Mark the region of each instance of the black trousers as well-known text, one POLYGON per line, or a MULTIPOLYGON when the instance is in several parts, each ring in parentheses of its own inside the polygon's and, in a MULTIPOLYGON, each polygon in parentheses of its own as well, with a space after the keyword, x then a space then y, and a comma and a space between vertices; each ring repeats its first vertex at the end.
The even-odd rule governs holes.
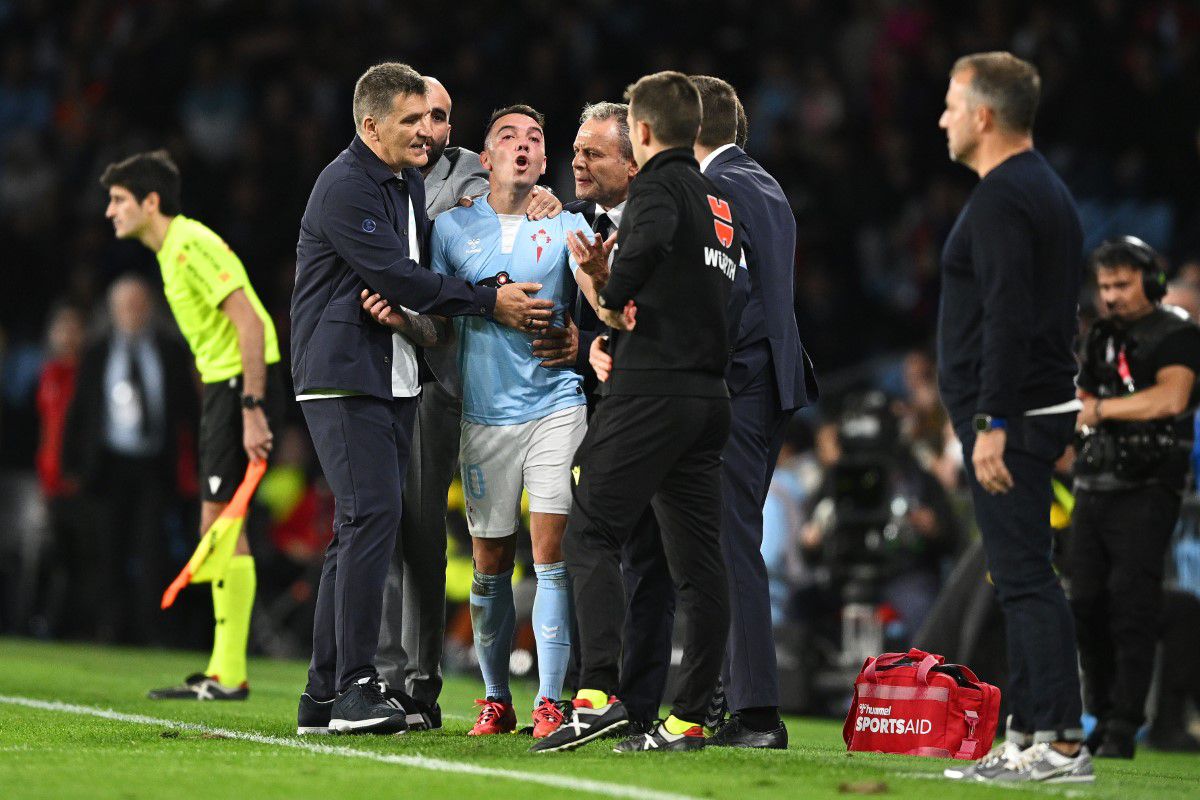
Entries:
POLYGON ((731 432, 724 450, 722 475, 723 491, 723 513, 721 543, 729 581, 731 618, 728 648, 722 675, 729 708, 735 712, 750 708, 775 707, 780 706, 778 674, 767 569, 761 552, 763 533, 763 509, 788 422, 794 412, 779 410, 774 368, 769 359, 760 374, 731 398, 732 416, 731 432))
POLYGON ((969 421, 955 426, 963 447, 964 459, 987 562, 1005 620, 1010 680, 1008 698, 1011 711, 1010 734, 1031 734, 1035 741, 1082 740, 1081 719, 1082 707, 1073 616, 1062 587, 1052 567, 1052 536, 1049 519, 1053 465, 1073 435, 1074 413, 1015 418, 1009 420, 1004 461, 1015 483, 1009 492, 992 496, 977 482, 971 459, 976 435, 969 421))
POLYGON ((446 619, 447 536, 446 531, 447 494, 457 468, 462 404, 434 380, 424 384, 416 416, 411 455, 403 491, 404 511, 401 526, 385 584, 383 612, 377 658, 378 673, 392 686, 403 689, 418 700, 430 704, 437 702, 443 683, 441 665, 446 619))
POLYGON ((728 595, 720 544, 720 458, 729 431, 730 407, 726 398, 611 396, 602 401, 576 458, 580 471, 563 547, 574 588, 582 657, 581 687, 615 693, 618 687, 621 631, 625 613, 620 566, 621 551, 648 505, 653 505, 679 608, 685 616, 683 670, 672 713, 683 720, 701 721, 721 668, 728 628, 728 595))
POLYGON ((368 396, 352 396, 303 401, 301 405, 320 464, 335 500, 334 529, 322 569, 315 609, 312 656, 306 692, 321 700, 347 690, 356 679, 376 675, 375 660, 381 621, 384 583, 402 518, 402 493, 410 452, 417 398, 398 398, 388 401, 368 396))
POLYGON ((675 614, 675 592, 656 517, 652 508, 647 507, 623 546, 621 556, 621 574, 626 600, 621 656, 620 677, 617 693, 626 707, 630 719, 646 723, 653 721, 658 715, 669 673, 675 614))
POLYGON ((1102 724, 1121 726, 1132 733, 1145 721, 1144 710, 1153 672, 1163 613, 1164 557, 1180 512, 1180 494, 1158 484, 1125 491, 1113 492, 1078 491, 1068 552, 1068 572, 1084 681, 1086 705, 1102 724))
POLYGON ((100 481, 89 490, 87 499, 98 548, 89 548, 98 558, 90 567, 99 575, 98 634, 102 640, 131 644, 157 644, 162 642, 164 617, 159 606, 163 587, 168 583, 165 501, 169 490, 161 458, 129 458, 109 451, 105 453, 100 481))

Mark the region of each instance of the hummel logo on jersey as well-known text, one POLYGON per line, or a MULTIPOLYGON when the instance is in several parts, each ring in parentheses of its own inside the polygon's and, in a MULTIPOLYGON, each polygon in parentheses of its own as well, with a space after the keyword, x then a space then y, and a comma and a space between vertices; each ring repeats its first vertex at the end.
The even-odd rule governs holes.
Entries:
POLYGON ((466 254, 478 254, 482 252, 480 245, 480 238, 475 238, 473 239, 468 239, 466 243, 466 254))

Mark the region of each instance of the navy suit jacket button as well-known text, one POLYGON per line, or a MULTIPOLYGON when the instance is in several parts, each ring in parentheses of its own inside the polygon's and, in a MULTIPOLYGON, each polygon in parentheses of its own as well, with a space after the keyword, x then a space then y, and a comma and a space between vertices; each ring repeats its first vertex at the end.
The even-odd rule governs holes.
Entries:
POLYGON ((390 356, 385 356, 383 360, 385 364, 390 364, 391 360, 390 356))

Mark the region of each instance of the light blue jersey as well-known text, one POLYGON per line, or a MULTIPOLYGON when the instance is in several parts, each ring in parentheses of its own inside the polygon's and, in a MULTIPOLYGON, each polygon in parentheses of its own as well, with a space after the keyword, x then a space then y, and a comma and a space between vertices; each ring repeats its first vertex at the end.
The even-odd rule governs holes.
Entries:
MULTIPOLYGON (((554 324, 563 325, 565 310, 573 307, 576 289, 575 267, 564 238, 571 231, 580 230, 591 236, 591 229, 582 215, 565 211, 553 218, 536 221, 522 220, 510 254, 502 253, 500 220, 484 195, 468 207, 456 207, 440 215, 434 224, 431 245, 431 266, 435 272, 493 286, 514 282, 535 282, 543 285, 536 297, 554 300, 554 324)), ((557 411, 585 404, 581 376, 571 368, 544 368, 531 352, 535 337, 481 317, 458 317, 454 319, 458 336, 458 363, 463 385, 463 418, 471 423, 487 425, 514 425, 541 418, 557 411)))

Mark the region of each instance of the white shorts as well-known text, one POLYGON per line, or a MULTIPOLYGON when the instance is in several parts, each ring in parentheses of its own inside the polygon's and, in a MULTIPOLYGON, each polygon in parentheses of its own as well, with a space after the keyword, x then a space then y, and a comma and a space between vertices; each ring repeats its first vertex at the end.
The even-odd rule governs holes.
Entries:
POLYGON ((545 417, 520 424, 499 426, 475 424, 464 420, 461 425, 460 458, 462 481, 470 536, 482 538, 498 538, 510 536, 518 530, 522 487, 528 492, 530 512, 557 514, 569 514, 572 501, 572 459, 586 432, 586 406, 580 405, 552 413, 545 417))

